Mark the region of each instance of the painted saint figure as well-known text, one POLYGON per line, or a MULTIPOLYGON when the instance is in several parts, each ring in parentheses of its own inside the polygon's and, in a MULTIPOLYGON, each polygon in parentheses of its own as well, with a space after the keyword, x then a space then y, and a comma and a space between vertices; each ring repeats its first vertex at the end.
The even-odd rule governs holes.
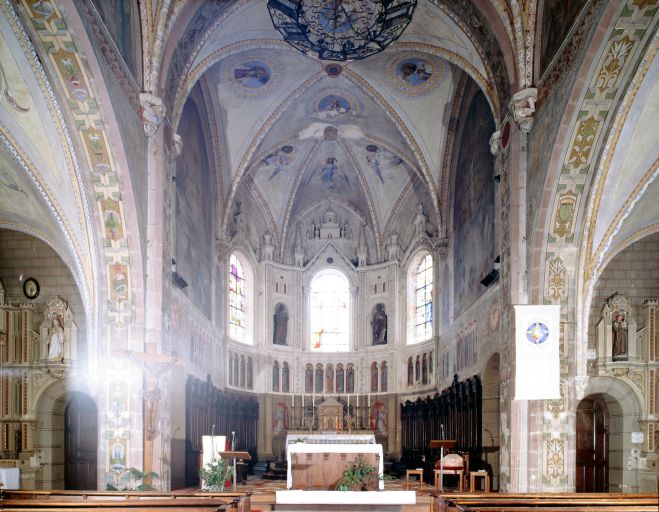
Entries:
POLYGON ((49 344, 48 359, 53 360, 62 359, 65 337, 64 330, 62 326, 62 320, 58 315, 52 318, 50 331, 49 332, 49 344))
POLYGON ((381 303, 377 304, 371 320, 372 332, 373 337, 372 344, 373 345, 387 344, 387 316, 385 310, 385 305, 381 303))
POLYGON ((289 316, 285 304, 279 303, 276 307, 273 317, 274 326, 273 333, 273 343, 277 345, 287 345, 287 324, 289 316))
POLYGON ((624 314, 619 312, 616 315, 612 324, 613 338, 612 356, 614 361, 628 361, 628 325, 624 314))

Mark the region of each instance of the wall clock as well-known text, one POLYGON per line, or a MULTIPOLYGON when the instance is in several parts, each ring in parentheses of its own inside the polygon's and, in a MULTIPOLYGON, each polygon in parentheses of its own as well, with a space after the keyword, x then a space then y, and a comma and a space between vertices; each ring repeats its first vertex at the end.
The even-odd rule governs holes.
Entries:
POLYGON ((33 300, 38 296, 40 292, 40 288, 39 284, 37 280, 33 278, 27 278, 24 282, 23 287, 23 291, 25 296, 29 299, 33 300))

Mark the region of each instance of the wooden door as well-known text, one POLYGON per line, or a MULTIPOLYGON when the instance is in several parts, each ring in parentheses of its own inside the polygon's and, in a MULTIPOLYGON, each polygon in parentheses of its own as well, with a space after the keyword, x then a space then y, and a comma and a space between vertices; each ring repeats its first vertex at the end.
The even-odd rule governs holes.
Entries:
POLYGON ((576 492, 608 492, 608 411, 604 402, 596 397, 587 397, 579 403, 576 416, 577 432, 576 455, 576 492))
POLYGON ((65 490, 97 490, 97 440, 98 436, 97 417, 97 408, 93 400, 88 396, 81 393, 73 393, 69 397, 65 413, 65 490))

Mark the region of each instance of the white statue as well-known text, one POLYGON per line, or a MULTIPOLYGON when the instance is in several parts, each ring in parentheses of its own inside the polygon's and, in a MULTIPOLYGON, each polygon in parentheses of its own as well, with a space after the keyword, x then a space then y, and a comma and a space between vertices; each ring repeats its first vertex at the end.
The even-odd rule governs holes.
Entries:
POLYGON ((423 205, 419 203, 417 214, 414 221, 415 231, 415 235, 418 236, 426 233, 426 224, 427 220, 423 210, 423 205))
POLYGON ((57 316, 54 316, 51 321, 51 325, 48 337, 49 342, 48 359, 53 360, 62 359, 65 339, 65 334, 61 317, 57 316))

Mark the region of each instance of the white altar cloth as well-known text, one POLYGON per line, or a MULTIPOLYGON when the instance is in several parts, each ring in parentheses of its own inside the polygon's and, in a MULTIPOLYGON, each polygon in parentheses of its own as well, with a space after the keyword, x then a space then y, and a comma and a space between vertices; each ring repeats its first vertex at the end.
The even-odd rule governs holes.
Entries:
POLYGON ((357 491, 318 491, 290 490, 288 491, 276 491, 276 504, 291 504, 314 505, 330 504, 339 505, 416 505, 416 491, 357 491))
MULTIPOLYGON (((377 470, 379 475, 383 475, 383 449, 381 444, 320 444, 292 443, 287 446, 287 489, 291 489, 292 485, 292 454, 295 453, 372 453, 379 455, 378 469, 377 470)), ((379 484, 379 490, 384 490, 384 482, 380 479, 379 484)))
POLYGON ((0 468, 0 483, 2 484, 2 488, 6 490, 20 490, 20 468, 0 468))

